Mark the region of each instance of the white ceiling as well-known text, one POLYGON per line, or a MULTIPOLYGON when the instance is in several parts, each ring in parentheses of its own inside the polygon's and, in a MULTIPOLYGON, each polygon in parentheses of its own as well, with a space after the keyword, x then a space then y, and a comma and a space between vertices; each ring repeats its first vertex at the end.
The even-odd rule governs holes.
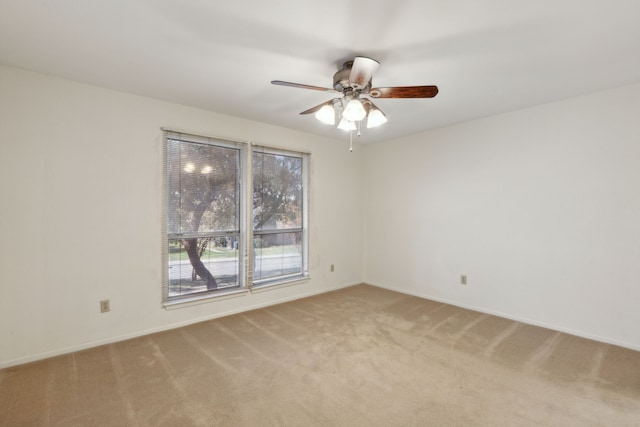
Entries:
POLYGON ((373 79, 374 86, 437 85, 441 91, 434 99, 381 99, 376 102, 390 120, 380 128, 363 131, 361 142, 385 140, 446 125, 640 81, 640 0, 326 0, 313 2, 301 0, 0 0, 0 63, 19 67, 135 94, 142 95, 335 138, 345 138, 344 133, 298 113, 333 97, 330 93, 270 85, 276 79, 331 88, 333 73, 355 55, 369 56, 382 62, 373 79))

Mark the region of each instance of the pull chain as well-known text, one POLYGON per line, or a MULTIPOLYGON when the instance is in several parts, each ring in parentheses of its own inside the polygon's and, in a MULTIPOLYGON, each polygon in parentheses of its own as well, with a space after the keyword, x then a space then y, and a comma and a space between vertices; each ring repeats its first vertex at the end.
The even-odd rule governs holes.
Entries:
MULTIPOLYGON (((352 152, 353 150, 353 131, 352 129, 349 133, 350 137, 350 144, 349 151, 352 152)), ((361 135, 361 128, 360 126, 361 124, 359 120, 357 123, 357 136, 360 137, 361 135)))

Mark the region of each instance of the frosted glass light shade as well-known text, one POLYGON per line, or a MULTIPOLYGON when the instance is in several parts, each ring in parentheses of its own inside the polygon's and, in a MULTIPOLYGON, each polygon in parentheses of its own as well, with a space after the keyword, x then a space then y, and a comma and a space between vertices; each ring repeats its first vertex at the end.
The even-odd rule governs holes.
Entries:
POLYGON ((351 99, 346 106, 343 112, 343 117, 352 122, 362 120, 366 116, 366 112, 360 100, 358 99, 351 99))
POLYGON ((335 125, 335 111, 332 105, 325 105, 319 110, 315 113, 315 117, 320 121, 325 124, 330 125, 335 125))
POLYGON ((387 118, 386 117, 382 111, 376 108, 371 110, 368 116, 367 123, 367 128, 372 128, 377 127, 387 122, 387 118))
POLYGON ((353 122, 348 120, 344 117, 343 117, 340 122, 338 126, 338 129, 349 131, 356 130, 356 126, 353 122))

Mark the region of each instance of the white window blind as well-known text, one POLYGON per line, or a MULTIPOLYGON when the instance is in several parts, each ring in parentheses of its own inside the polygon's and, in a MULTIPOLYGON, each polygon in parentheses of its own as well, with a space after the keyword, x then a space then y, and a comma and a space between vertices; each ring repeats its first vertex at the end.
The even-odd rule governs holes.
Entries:
POLYGON ((243 244, 241 220, 241 206, 242 145, 208 138, 166 132, 167 209, 166 218, 168 261, 167 300, 225 289, 243 286, 241 257, 243 244))
POLYGON ((264 285, 307 277, 307 229, 306 225, 307 193, 306 179, 308 162, 305 154, 254 146, 252 159, 253 204, 252 208, 253 256, 252 273, 254 286, 264 285))

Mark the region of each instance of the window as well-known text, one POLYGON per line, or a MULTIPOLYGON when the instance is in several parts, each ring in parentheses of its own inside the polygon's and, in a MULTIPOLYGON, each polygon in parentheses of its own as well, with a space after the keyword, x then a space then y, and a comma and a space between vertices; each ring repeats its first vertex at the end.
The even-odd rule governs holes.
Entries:
POLYGON ((252 154, 253 190, 253 285, 258 286, 290 279, 300 278, 307 276, 306 247, 306 188, 305 181, 307 165, 306 156, 301 154, 271 150, 261 147, 254 149, 252 154))
POLYGON ((167 198, 167 248, 168 268, 166 298, 168 300, 226 289, 242 287, 244 270, 241 262, 244 244, 241 211, 242 191, 241 186, 243 147, 205 138, 188 137, 178 134, 167 134, 166 144, 167 198))
POLYGON ((165 131, 166 191, 166 232, 164 298, 165 302, 178 302, 243 290, 250 286, 263 287, 292 281, 307 277, 307 189, 308 155, 197 136, 165 131))

